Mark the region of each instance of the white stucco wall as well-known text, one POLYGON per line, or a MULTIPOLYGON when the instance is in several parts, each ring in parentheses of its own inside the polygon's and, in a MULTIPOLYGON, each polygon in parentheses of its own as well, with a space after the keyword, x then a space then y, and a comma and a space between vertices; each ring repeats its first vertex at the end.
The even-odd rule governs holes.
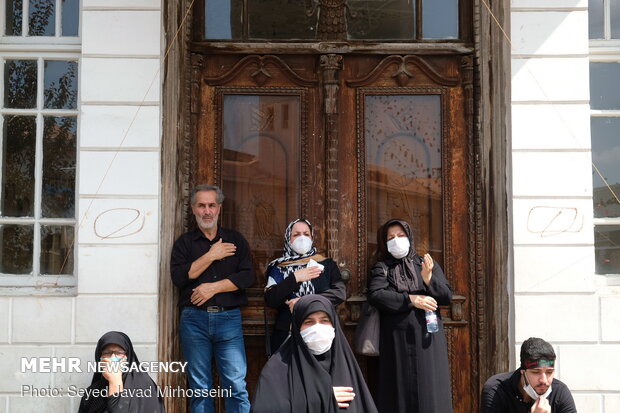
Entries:
POLYGON ((588 23, 587 0, 513 0, 511 25, 512 57, 512 115, 514 242, 514 321, 515 351, 517 360, 521 343, 530 336, 542 337, 553 344, 558 355, 557 378, 565 382, 573 392, 579 413, 611 413, 619 411, 620 401, 620 327, 620 293, 608 284, 610 280, 594 275, 594 251, 589 96, 588 23))
POLYGON ((108 330, 122 330, 131 337, 140 359, 146 361, 156 360, 157 324, 157 277, 158 269, 161 108, 161 82, 159 72, 162 53, 161 0, 82 0, 81 27, 82 52, 79 80, 80 102, 77 188, 78 192, 77 280, 78 294, 72 297, 0 297, 0 413, 51 412, 77 411, 79 398, 43 398, 21 397, 21 386, 66 388, 70 385, 87 388, 93 373, 20 373, 20 358, 33 356, 81 357, 84 362, 93 360, 96 340, 108 330))
MULTIPOLYGON (((142 360, 156 360, 159 210, 161 115, 161 83, 159 72, 162 54, 160 0, 82 0, 81 31, 79 147, 77 267, 78 291, 77 297, 0 297, 0 412, 77 411, 78 398, 35 398, 19 396, 22 384, 38 387, 87 386, 91 374, 20 374, 21 357, 48 356, 78 356, 91 361, 96 341, 107 330, 122 330, 130 335, 142 360)), ((514 312, 513 319, 516 355, 522 342, 530 336, 542 336, 554 345, 559 357, 557 377, 566 382, 574 394, 580 413, 620 412, 620 290, 608 284, 608 280, 594 275, 590 134, 589 121, 587 0, 512 0, 512 115, 514 242, 514 312)))

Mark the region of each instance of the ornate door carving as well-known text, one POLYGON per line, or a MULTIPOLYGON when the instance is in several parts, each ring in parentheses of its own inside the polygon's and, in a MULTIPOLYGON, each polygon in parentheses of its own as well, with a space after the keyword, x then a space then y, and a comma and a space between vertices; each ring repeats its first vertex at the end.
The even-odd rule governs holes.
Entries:
MULTIPOLYGON (((243 311, 249 365, 248 386, 252 393, 265 358, 262 289, 265 284, 264 271, 267 263, 281 252, 283 229, 291 219, 304 215, 316 226, 318 247, 336 260, 348 281, 348 301, 338 309, 350 335, 357 319, 379 224, 391 217, 403 217, 413 224, 419 253, 429 252, 442 264, 456 294, 452 306, 441 309, 447 328, 455 412, 477 411, 477 361, 473 358, 476 329, 471 328, 475 317, 475 280, 470 278, 474 261, 470 227, 473 218, 471 169, 472 133, 471 59, 459 56, 347 55, 330 54, 276 55, 197 54, 193 56, 192 103, 192 129, 196 140, 193 183, 214 182, 222 186, 227 197, 222 214, 222 224, 242 231, 252 246, 258 283, 250 292, 250 305, 243 311)), ((363 367, 373 371, 373 361, 361 360, 363 367)))

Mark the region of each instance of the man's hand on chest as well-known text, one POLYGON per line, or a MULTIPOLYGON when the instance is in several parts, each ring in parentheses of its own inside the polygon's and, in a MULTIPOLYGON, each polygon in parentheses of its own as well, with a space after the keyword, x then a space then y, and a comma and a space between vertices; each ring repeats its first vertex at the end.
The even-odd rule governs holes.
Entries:
POLYGON ((224 242, 221 238, 211 246, 207 254, 212 261, 218 261, 224 258, 229 257, 234 255, 236 251, 236 247, 234 243, 224 242))

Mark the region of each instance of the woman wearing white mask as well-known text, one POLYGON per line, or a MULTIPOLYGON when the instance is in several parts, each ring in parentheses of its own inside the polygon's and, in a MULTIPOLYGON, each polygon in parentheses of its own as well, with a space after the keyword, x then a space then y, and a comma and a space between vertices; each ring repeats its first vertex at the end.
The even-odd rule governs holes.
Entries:
POLYGON ((341 329, 336 311, 329 300, 319 295, 307 295, 300 298, 293 309, 293 319, 290 337, 268 361, 261 373, 251 411, 255 413, 377 413, 375 405, 356 360, 341 329))
POLYGON ((326 297, 335 307, 346 299, 346 292, 344 283, 337 265, 333 260, 318 254, 313 244, 314 236, 312 226, 307 219, 296 219, 287 226, 284 238, 284 252, 282 256, 269 263, 266 273, 267 283, 265 294, 266 305, 278 309, 274 330, 271 340, 271 351, 275 352, 288 336, 291 323, 291 314, 293 307, 300 297, 310 294, 319 294, 326 297))
POLYGON ((452 290, 442 270, 429 254, 420 257, 415 250, 411 226, 405 220, 393 219, 385 223, 378 233, 378 262, 373 266, 369 287, 368 299, 381 313, 380 337, 379 382, 377 406, 380 413, 452 413, 452 408, 446 339, 437 305, 450 305, 452 290), (436 316, 438 329, 431 333, 427 327, 426 311, 432 320, 436 316))

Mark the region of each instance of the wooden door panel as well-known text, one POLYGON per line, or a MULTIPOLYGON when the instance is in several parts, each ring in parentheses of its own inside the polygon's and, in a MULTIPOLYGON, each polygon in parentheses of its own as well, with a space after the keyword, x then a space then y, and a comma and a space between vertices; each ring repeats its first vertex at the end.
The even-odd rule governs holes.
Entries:
POLYGON ((253 393, 258 375, 265 361, 262 289, 265 284, 264 273, 267 263, 281 252, 284 226, 299 215, 309 218, 317 230, 316 246, 333 257, 348 277, 348 301, 338 309, 348 336, 352 335, 366 283, 379 224, 394 215, 412 221, 419 253, 431 252, 442 265, 455 291, 453 305, 441 309, 447 332, 455 412, 469 412, 477 410, 475 365, 471 349, 474 341, 471 319, 474 280, 469 278, 473 252, 470 246, 470 191, 471 113, 466 91, 472 86, 467 60, 457 56, 305 55, 282 56, 224 55, 195 56, 203 61, 194 83, 200 104, 193 108, 196 139, 197 182, 214 182, 222 186, 227 197, 222 211, 222 225, 240 230, 251 244, 258 281, 248 292, 251 304, 243 310, 248 362, 248 389, 253 393))
MULTIPOLYGON (((264 270, 268 262, 281 251, 283 230, 291 218, 303 215, 311 219, 320 217, 322 182, 321 156, 311 149, 316 145, 319 118, 318 81, 308 68, 313 66, 316 58, 292 58, 290 62, 275 56, 233 56, 210 56, 201 77, 202 101, 203 108, 198 117, 198 182, 218 182, 226 195, 222 213, 222 225, 242 231, 252 247, 255 269, 259 286, 265 285, 264 270)), ((321 220, 314 219, 321 226, 321 220)))
MULTIPOLYGON (((468 178, 470 141, 466 132, 467 114, 464 92, 469 80, 463 72, 461 57, 375 56, 345 57, 342 79, 341 105, 347 113, 355 112, 355 119, 344 115, 341 120, 342 139, 339 148, 341 164, 356 163, 357 169, 355 174, 346 167, 339 171, 339 183, 343 191, 349 191, 347 197, 357 197, 357 250, 348 252, 347 260, 356 263, 359 276, 353 278, 358 282, 350 288, 354 294, 364 291, 367 267, 372 264, 378 226, 391 217, 405 218, 412 224, 419 254, 430 252, 442 265, 455 293, 453 305, 441 309, 447 332, 452 381, 453 404, 456 412, 476 411, 477 398, 471 390, 473 364, 471 346, 473 333, 469 319, 473 279, 469 278, 470 271, 468 178), (384 163, 373 161, 377 157, 386 159, 384 163)), ((343 232, 350 231, 349 222, 341 222, 343 232)))
MULTIPOLYGON (((197 169, 196 182, 214 182, 221 186, 226 197, 220 218, 222 225, 242 232, 251 246, 257 282, 254 287, 247 290, 249 305, 243 308, 244 331, 248 364, 247 385, 252 400, 260 372, 266 360, 263 289, 266 282, 264 274, 268 262, 279 255, 283 246, 283 232, 289 221, 299 216, 305 216, 313 222, 318 234, 317 245, 325 246, 323 141, 321 108, 318 78, 315 69, 319 58, 304 56, 212 55, 203 58, 202 70, 197 74, 200 104, 195 116, 197 143, 196 152, 197 169)), ((268 319, 273 321, 275 313, 268 308, 268 319)))

